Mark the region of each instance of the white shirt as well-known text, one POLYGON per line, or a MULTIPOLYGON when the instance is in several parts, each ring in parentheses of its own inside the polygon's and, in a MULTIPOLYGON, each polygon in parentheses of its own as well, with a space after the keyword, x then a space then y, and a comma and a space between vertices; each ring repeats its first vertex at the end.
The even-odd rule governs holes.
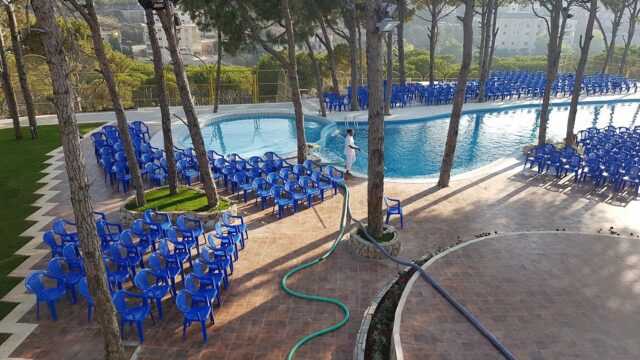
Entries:
POLYGON ((346 155, 351 155, 351 154, 355 155, 356 150, 351 147, 351 146, 355 147, 354 137, 350 135, 347 135, 346 139, 345 137, 345 148, 344 150, 346 155))

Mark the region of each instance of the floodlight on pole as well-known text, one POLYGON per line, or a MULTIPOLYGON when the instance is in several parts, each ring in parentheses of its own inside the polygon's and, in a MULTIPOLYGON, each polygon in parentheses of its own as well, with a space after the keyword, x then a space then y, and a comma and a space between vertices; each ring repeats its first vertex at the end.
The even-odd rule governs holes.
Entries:
POLYGON ((381 21, 376 24, 379 32, 382 33, 392 32, 400 23, 399 21, 394 19, 396 14, 397 9, 397 5, 390 3, 386 3, 384 10, 385 12, 385 17, 381 21))

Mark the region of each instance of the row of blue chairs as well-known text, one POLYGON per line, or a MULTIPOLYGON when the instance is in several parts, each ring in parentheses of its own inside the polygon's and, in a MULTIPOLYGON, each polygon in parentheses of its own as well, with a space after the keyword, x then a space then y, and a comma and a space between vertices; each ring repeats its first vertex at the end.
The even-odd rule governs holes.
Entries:
MULTIPOLYGON (((485 93, 485 98, 489 100, 502 100, 526 97, 537 98, 542 96, 546 85, 546 73, 538 71, 498 71, 491 72, 486 82, 485 93)), ((427 105, 438 105, 452 103, 457 85, 457 81, 439 81, 434 84, 411 83, 404 85, 392 85, 391 108, 398 106, 402 107, 406 106, 416 99, 427 105)), ((582 77, 582 90, 586 95, 628 93, 636 93, 638 89, 637 81, 619 75, 596 73, 582 77)), ((575 84, 575 73, 559 73, 552 84, 551 92, 555 97, 571 95, 575 84)), ((325 103, 330 111, 340 111, 347 110, 352 96, 352 89, 348 86, 346 97, 335 93, 331 94, 325 94, 325 103)), ((467 84, 465 95, 465 101, 474 100, 479 96, 480 80, 470 80, 467 84)), ((359 86, 357 91, 359 104, 361 109, 366 109, 368 105, 368 87, 359 86)), ((385 85, 385 100, 387 95, 385 85)))
POLYGON ((637 198, 640 185, 640 125, 631 130, 626 127, 619 127, 609 126, 603 129, 591 128, 579 131, 577 137, 578 146, 584 151, 582 156, 575 147, 565 147, 559 150, 552 143, 532 148, 525 158, 525 169, 528 164, 530 169, 536 166, 539 174, 546 172, 553 168, 558 178, 573 173, 575 183, 591 180, 597 188, 609 183, 613 192, 620 192, 628 185, 634 190, 637 198))
MULTIPOLYGON (((103 257, 114 305, 121 318, 121 333, 125 323, 136 324, 140 343, 144 341, 142 324, 149 315, 155 324, 150 304, 155 303, 159 318, 162 319, 162 300, 169 293, 183 315, 183 338, 188 326, 194 322, 200 322, 204 341, 207 341, 206 322, 208 318, 213 322, 213 301, 221 305, 220 290, 222 285, 226 289, 229 285, 228 276, 234 273, 233 263, 238 260, 238 250, 243 249, 248 238, 248 229, 242 217, 223 213, 221 222, 216 223, 214 232, 208 235, 202 247, 198 238, 205 236, 202 221, 180 216, 173 225, 168 214, 147 210, 141 219, 134 222, 131 229, 122 230, 119 224, 108 222, 104 213, 96 213, 96 223, 102 244, 103 257), (130 279, 138 292, 123 289, 123 283, 130 279), (176 278, 180 274, 184 287, 180 292, 176 288, 176 278), (192 271, 186 275, 184 264, 188 262, 192 271), (144 259, 150 249, 147 259, 149 268, 145 268, 144 259), (199 256, 193 261, 193 248, 199 256), (130 305, 132 300, 136 300, 136 305, 130 305)), ((60 219, 55 221, 52 230, 45 233, 44 242, 51 247, 52 257, 45 271, 34 272, 25 281, 26 289, 35 294, 37 302, 36 310, 39 317, 39 303, 43 301, 49 305, 53 320, 57 320, 55 303, 66 293, 72 303, 76 302, 75 288, 88 301, 88 321, 90 321, 93 302, 86 281, 83 262, 73 222, 60 219), (52 286, 46 286, 49 281, 56 283, 52 286)))

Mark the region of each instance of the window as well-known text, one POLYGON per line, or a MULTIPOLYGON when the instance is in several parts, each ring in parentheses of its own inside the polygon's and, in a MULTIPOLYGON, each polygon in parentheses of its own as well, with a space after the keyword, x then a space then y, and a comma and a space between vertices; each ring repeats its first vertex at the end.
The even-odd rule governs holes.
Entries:
POLYGON ((524 42, 524 45, 527 46, 528 44, 528 42, 524 42))

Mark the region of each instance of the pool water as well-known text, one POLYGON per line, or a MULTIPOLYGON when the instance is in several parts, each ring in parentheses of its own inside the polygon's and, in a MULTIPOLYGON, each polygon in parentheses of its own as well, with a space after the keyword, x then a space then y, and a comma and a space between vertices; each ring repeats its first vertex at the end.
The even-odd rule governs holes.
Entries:
MULTIPOLYGON (((285 154, 297 151, 295 118, 291 116, 258 116, 248 117, 243 115, 236 118, 230 118, 205 124, 201 129, 206 149, 214 150, 222 154, 237 153, 243 156, 263 155, 266 151, 273 151, 280 154, 285 154)), ((305 135, 308 143, 318 142, 321 137, 322 130, 328 123, 322 123, 318 120, 305 118, 305 135)), ((192 142, 188 132, 183 132, 177 140, 180 147, 192 147, 192 142)))
MULTIPOLYGON (((452 173, 458 174, 472 170, 488 164, 522 149, 525 144, 537 142, 540 111, 534 108, 522 108, 514 110, 485 112, 462 115, 452 173)), ((444 150, 449 120, 448 116, 444 118, 400 123, 386 122, 385 127, 385 177, 390 178, 432 178, 438 176, 444 150)), ((613 104, 579 106, 575 128, 576 132, 592 126, 601 127, 608 125, 632 127, 639 124, 640 103, 636 102, 613 104)), ((547 137, 556 141, 563 141, 565 135, 569 106, 551 107, 547 137)), ((344 146, 345 126, 338 125, 340 136, 328 136, 321 154, 325 160, 339 164, 344 164, 344 146)), ((367 126, 356 126, 355 143, 367 153, 367 126)), ((359 152, 352 171, 357 174, 367 174, 367 157, 359 152)))

